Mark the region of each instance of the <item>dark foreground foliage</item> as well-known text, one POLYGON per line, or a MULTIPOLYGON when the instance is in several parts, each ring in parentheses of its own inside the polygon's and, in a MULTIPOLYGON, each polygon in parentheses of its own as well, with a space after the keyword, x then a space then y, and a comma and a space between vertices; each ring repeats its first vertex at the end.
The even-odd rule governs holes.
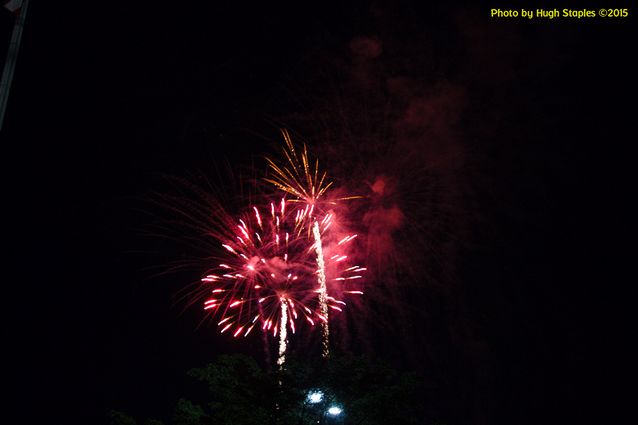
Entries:
MULTIPOLYGON (((254 359, 243 355, 224 355, 204 367, 191 370, 189 375, 206 385, 208 390, 205 402, 200 404, 184 399, 177 401, 171 425, 240 425, 275 424, 288 425, 327 424, 435 424, 437 419, 428 405, 428 391, 423 381, 413 374, 398 372, 387 365, 361 357, 349 356, 339 356, 313 362, 293 358, 288 360, 284 369, 270 372, 262 369, 254 359), (321 400, 313 403, 308 396, 312 392, 321 393, 321 400), (342 410, 339 415, 330 415, 329 410, 333 406, 342 410)), ((137 425, 137 421, 121 412, 111 411, 110 416, 110 425, 137 425)), ((146 419, 143 425, 164 425, 162 421, 146 419)))

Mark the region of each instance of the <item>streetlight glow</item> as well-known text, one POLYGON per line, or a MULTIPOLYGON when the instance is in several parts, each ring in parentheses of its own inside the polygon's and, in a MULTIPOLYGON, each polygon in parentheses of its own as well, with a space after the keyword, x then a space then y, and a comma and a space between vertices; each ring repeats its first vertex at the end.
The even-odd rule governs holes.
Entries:
POLYGON ((328 414, 333 415, 331 416, 336 416, 342 413, 342 409, 336 406, 333 406, 328 409, 328 414))
POLYGON ((323 393, 319 391, 313 391, 308 394, 308 402, 313 404, 321 402, 323 399, 323 393))

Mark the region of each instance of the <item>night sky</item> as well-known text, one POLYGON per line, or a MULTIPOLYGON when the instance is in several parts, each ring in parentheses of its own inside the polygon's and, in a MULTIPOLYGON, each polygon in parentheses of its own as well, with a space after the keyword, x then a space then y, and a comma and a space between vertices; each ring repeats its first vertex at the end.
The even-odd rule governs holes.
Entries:
MULTIPOLYGON (((397 290, 370 289, 368 309, 344 338, 344 350, 379 356, 402 370, 417 370, 433 382, 432 403, 449 424, 560 424, 620 419, 612 389, 621 374, 627 338, 620 329, 626 318, 620 301, 635 279, 624 272, 631 255, 629 202, 633 197, 635 98, 632 94, 636 68, 630 62, 635 19, 530 21, 489 19, 489 6, 426 5, 421 2, 355 2, 348 5, 215 2, 215 6, 182 2, 31 2, 2 134, 4 237, 4 347, 18 416, 34 413, 52 423, 105 423, 108 410, 119 409, 137 417, 169 418, 176 400, 190 391, 186 371, 212 361, 218 354, 241 352, 263 357, 259 338, 239 341, 217 334, 213 325, 198 326, 204 313, 174 300, 178 291, 205 271, 196 267, 157 277, 169 262, 204 255, 185 241, 149 236, 163 213, 149 199, 175 189, 166 178, 206 181, 236 202, 229 178, 249 179, 266 171, 263 155, 276 153, 282 126, 311 145, 342 188, 367 192, 380 177, 388 181, 387 198, 364 201, 358 212, 374 222, 369 263, 389 262, 393 266, 370 285, 396 285, 397 290), (400 210, 403 218, 396 222, 379 212, 400 210)), ((2 58, 10 37, 12 15, 1 10, 2 58)))

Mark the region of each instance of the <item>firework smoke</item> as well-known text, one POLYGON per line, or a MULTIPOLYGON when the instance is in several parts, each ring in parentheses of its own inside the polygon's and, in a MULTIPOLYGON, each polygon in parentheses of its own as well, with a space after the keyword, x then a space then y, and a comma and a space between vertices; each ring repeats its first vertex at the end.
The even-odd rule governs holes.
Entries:
MULTIPOLYGON (((378 353, 386 350, 420 368, 425 360, 416 355, 414 347, 432 345, 431 318, 439 308, 436 301, 455 302, 455 264, 468 228, 469 205, 473 200, 466 176, 471 163, 460 126, 468 101, 464 86, 452 78, 444 78, 441 62, 434 57, 436 46, 427 30, 404 31, 388 28, 371 18, 370 32, 347 40, 337 40, 340 46, 308 55, 303 74, 294 76, 297 89, 292 95, 303 107, 282 103, 277 123, 313 136, 315 152, 320 152, 324 168, 328 163, 330 175, 340 177, 339 192, 363 194, 363 200, 348 205, 348 211, 340 211, 339 220, 352 219, 346 226, 361 236, 348 261, 364 260, 368 268, 365 306, 349 303, 351 313, 330 321, 330 339, 344 348, 378 353), (388 338, 394 338, 397 344, 385 344, 388 338), (415 40, 402 39, 407 35, 415 40)), ((370 11, 371 15, 393 12, 380 7, 370 11)), ((334 197, 337 189, 331 187, 324 196, 334 197)), ((324 257, 327 238, 323 235, 324 257)), ((410 22, 408 18, 395 21, 410 22)))

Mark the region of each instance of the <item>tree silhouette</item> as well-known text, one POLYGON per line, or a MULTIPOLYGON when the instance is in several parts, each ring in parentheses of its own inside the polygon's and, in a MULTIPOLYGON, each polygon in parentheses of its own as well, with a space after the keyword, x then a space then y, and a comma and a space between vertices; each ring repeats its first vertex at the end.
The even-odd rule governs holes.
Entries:
MULTIPOLYGON (((172 421, 172 425, 251 425, 255 424, 290 425, 329 424, 399 424, 433 424, 436 418, 429 404, 429 398, 424 381, 413 373, 401 373, 386 364, 358 356, 334 356, 314 361, 292 357, 287 360, 286 367, 281 370, 269 372, 260 367, 254 359, 244 355, 220 355, 216 361, 201 368, 192 369, 188 374, 207 386, 206 404, 202 406, 183 398, 177 402, 172 421), (320 394, 314 399, 308 398, 311 393, 320 394)), ((133 419, 121 412, 111 411, 111 425, 137 425, 133 419)), ((162 425, 160 421, 147 421, 144 425, 162 425)))

